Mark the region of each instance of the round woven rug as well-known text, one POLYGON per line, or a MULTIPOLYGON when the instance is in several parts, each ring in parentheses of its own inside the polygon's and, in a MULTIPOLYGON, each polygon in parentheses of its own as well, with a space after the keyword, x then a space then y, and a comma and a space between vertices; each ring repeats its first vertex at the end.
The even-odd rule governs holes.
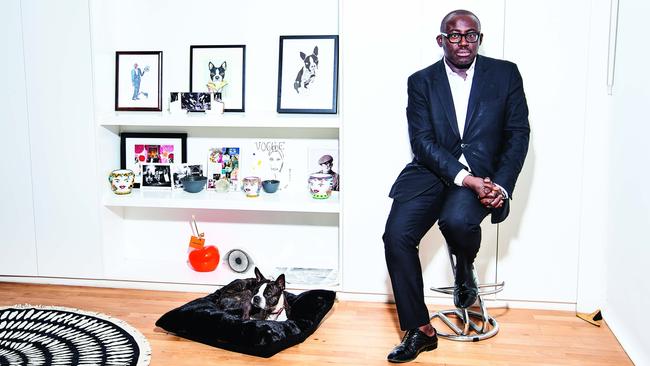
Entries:
POLYGON ((149 343, 139 331, 125 322, 104 314, 88 312, 70 308, 26 305, 16 305, 9 307, 0 307, 0 366, 27 365, 31 366, 40 365, 149 365, 151 351, 149 343))

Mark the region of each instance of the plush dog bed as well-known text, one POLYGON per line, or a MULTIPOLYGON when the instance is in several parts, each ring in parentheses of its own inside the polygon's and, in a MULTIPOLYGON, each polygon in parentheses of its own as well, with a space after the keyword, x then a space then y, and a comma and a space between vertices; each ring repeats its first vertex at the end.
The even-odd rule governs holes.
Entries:
POLYGON ((196 299, 164 314, 156 323, 158 327, 184 338, 231 351, 262 357, 269 357, 289 347, 302 342, 317 329, 321 321, 333 305, 335 298, 335 292, 326 290, 312 290, 296 295, 287 292, 285 296, 291 308, 289 319, 285 321, 253 320, 242 320, 236 315, 227 313, 216 308, 214 299, 219 298, 220 290, 205 297, 196 299))

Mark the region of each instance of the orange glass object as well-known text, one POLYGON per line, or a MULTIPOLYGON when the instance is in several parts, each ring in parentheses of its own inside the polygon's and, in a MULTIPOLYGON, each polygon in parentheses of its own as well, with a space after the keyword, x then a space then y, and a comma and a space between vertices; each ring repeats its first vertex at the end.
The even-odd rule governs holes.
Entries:
POLYGON ((215 270, 219 264, 220 256, 218 249, 215 246, 209 245, 200 249, 196 249, 192 250, 189 254, 189 261, 191 266, 195 271, 200 272, 210 272, 215 270))
POLYGON ((203 237, 191 236, 191 238, 189 244, 190 247, 195 249, 199 249, 203 248, 205 243, 205 239, 203 237))

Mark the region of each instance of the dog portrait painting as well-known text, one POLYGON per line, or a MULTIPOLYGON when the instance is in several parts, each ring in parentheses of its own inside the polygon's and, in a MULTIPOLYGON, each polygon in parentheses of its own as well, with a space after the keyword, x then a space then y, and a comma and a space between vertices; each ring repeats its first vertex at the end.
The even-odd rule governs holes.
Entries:
POLYGON ((338 81, 338 35, 319 35, 315 36, 280 36, 280 46, 277 109, 278 113, 336 113, 338 81))
POLYGON ((307 55, 303 52, 298 53, 304 64, 300 69, 297 74, 296 78, 294 82, 294 88, 298 94, 302 90, 306 89, 315 81, 316 75, 316 71, 318 68, 319 59, 318 58, 318 46, 315 46, 312 53, 309 55, 307 55))
POLYGON ((223 106, 225 112, 245 112, 245 95, 246 45, 192 45, 190 49, 190 92, 199 92, 220 93, 223 106))

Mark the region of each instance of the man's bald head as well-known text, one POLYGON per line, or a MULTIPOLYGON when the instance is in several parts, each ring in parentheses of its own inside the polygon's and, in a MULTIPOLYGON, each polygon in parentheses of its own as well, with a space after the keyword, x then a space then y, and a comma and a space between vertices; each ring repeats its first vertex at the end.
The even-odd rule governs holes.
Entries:
POLYGON ((480 33, 480 30, 481 26, 480 21, 477 16, 473 13, 467 10, 466 10, 458 9, 460 10, 455 10, 447 14, 442 20, 440 26, 440 32, 446 32, 446 27, 448 22, 449 22, 454 18, 458 16, 469 16, 475 19, 478 29, 477 29, 480 33))

